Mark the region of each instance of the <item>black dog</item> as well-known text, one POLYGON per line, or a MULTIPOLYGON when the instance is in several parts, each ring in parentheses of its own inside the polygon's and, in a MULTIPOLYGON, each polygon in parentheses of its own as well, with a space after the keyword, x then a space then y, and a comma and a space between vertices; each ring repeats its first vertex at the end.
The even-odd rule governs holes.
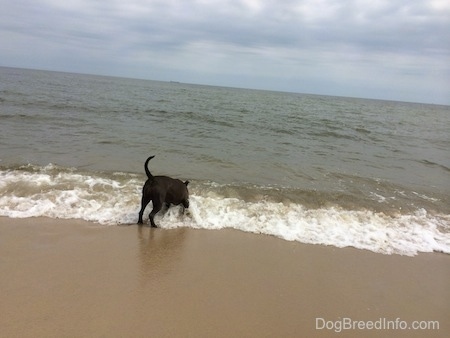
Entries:
POLYGON ((142 216, 147 205, 151 200, 153 203, 153 209, 149 216, 150 222, 152 227, 157 227, 154 221, 154 217, 162 208, 164 204, 169 208, 170 204, 177 205, 182 204, 184 208, 189 208, 189 195, 187 187, 189 181, 183 182, 179 179, 175 179, 165 176, 153 176, 148 169, 148 162, 155 156, 151 156, 146 161, 144 167, 148 178, 143 187, 142 194, 141 208, 139 215, 138 224, 143 224, 142 216))

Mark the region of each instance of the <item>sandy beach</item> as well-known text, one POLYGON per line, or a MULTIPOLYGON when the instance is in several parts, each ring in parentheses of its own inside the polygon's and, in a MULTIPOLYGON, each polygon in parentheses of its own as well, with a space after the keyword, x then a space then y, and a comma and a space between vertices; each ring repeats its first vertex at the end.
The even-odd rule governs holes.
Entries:
POLYGON ((450 333, 450 256, 438 253, 423 254, 413 257, 394 255, 390 256, 349 248, 342 249, 284 241, 273 237, 246 233, 233 230, 153 229, 135 226, 102 226, 82 221, 39 218, 13 219, 2 217, 0 221, 0 337, 299 337, 303 336, 382 337, 448 337, 450 333), (393 328, 395 320, 398 326, 404 323, 411 327, 416 322, 431 321, 438 322, 439 328, 420 330, 393 328), (340 323, 347 326, 350 320, 363 322, 364 329, 339 328, 340 323), (371 324, 380 326, 381 320, 392 322, 389 329, 368 328, 371 324))

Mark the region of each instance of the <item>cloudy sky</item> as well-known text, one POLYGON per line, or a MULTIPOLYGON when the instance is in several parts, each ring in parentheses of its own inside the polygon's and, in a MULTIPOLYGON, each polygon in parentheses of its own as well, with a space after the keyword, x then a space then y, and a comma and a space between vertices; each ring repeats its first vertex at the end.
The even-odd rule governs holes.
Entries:
POLYGON ((149 79, 309 93, 450 104, 450 0, 125 0, 0 0, 0 66, 7 66, 109 75, 149 79))

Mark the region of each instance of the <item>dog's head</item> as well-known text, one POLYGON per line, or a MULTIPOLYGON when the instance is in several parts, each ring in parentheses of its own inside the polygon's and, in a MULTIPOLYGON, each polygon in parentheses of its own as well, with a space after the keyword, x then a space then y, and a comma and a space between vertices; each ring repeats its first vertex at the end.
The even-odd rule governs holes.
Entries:
POLYGON ((184 183, 184 184, 186 187, 186 197, 183 202, 183 206, 186 208, 190 207, 189 206, 189 193, 187 187, 189 183, 189 182, 187 179, 184 183))

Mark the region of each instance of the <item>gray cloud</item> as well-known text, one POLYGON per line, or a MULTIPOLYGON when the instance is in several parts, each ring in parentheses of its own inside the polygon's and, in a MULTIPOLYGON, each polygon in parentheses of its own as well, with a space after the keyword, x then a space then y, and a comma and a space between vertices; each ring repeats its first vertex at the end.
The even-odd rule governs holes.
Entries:
POLYGON ((388 1, 337 0, 269 1, 248 0, 235 1, 132 0, 128 1, 48 0, 0 0, 2 8, 0 15, 1 65, 83 72, 166 80, 174 79, 189 82, 353 96, 450 103, 450 4, 446 0, 388 1))

